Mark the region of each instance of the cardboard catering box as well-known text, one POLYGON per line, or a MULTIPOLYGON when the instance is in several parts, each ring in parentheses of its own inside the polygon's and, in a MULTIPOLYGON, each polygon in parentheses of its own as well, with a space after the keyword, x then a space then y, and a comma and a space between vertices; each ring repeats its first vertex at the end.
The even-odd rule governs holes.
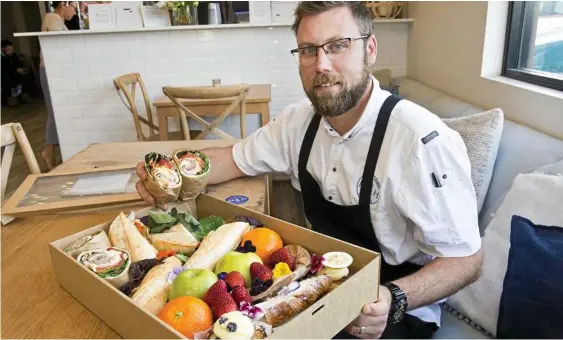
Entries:
MULTIPOLYGON (((326 294, 301 313, 275 330, 268 338, 331 338, 357 317, 363 305, 376 300, 378 295, 379 281, 380 254, 334 239, 312 231, 203 194, 197 198, 192 214, 199 219, 206 216, 217 215, 226 220, 242 215, 252 217, 278 233, 284 241, 284 245, 293 244, 301 245, 311 253, 322 254, 332 251, 344 251, 353 256, 353 264, 349 267, 350 271, 348 278, 335 289, 326 294)), ((181 334, 155 316, 134 304, 130 298, 99 277, 62 250, 80 238, 102 229, 108 232, 111 221, 107 222, 50 243, 50 251, 53 267, 59 284, 81 303, 124 338, 184 338, 181 334)), ((137 217, 145 216, 150 208, 136 212, 137 217)))

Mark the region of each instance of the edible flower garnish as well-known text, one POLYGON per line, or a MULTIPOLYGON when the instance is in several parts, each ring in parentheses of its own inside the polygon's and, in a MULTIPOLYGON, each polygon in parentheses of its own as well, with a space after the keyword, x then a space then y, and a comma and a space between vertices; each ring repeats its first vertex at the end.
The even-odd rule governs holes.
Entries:
POLYGON ((220 280, 224 280, 226 278, 227 274, 226 272, 222 272, 218 274, 217 275, 218 279, 220 280))
POLYGON ((236 248, 235 251, 242 253, 256 252, 256 248, 249 239, 246 241, 245 241, 244 245, 236 248))
POLYGON ((312 254, 311 261, 311 267, 310 272, 314 274, 315 273, 323 267, 323 263, 325 260, 325 258, 316 254, 312 254))
POLYGON ((284 276, 288 275, 292 273, 291 269, 290 269, 288 264, 284 262, 280 262, 276 264, 273 271, 273 278, 274 280, 284 276))
POLYGON ((254 320, 258 320, 263 316, 263 312, 261 308, 254 306, 250 305, 247 301, 242 301, 239 309, 241 313, 249 317, 254 320))
POLYGON ((175 280, 175 278, 185 269, 182 267, 175 267, 169 272, 168 277, 168 282, 171 283, 175 280))

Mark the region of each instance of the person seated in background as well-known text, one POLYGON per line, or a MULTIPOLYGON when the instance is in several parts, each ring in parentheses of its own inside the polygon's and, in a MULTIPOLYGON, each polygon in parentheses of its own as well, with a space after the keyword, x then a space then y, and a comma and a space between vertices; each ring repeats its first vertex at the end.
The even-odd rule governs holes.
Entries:
POLYGON ((18 55, 14 51, 13 43, 8 40, 2 40, 1 44, 2 56, 2 100, 7 99, 9 105, 14 105, 18 103, 18 98, 21 98, 25 102, 29 102, 33 87, 33 76, 29 71, 23 67, 23 63, 18 55))

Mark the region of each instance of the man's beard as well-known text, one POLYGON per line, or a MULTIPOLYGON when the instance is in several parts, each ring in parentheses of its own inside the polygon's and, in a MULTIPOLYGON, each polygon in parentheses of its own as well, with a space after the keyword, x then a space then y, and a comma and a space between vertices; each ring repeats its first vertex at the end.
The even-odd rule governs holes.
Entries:
POLYGON ((371 72, 365 63, 359 79, 354 79, 355 83, 347 88, 339 76, 335 76, 324 73, 317 75, 314 80, 312 88, 306 93, 312 104, 316 112, 321 115, 328 117, 337 117, 349 111, 358 104, 365 91, 369 84, 371 72), (327 84, 332 84, 339 83, 343 89, 336 94, 325 94, 317 95, 315 92, 316 85, 327 84))

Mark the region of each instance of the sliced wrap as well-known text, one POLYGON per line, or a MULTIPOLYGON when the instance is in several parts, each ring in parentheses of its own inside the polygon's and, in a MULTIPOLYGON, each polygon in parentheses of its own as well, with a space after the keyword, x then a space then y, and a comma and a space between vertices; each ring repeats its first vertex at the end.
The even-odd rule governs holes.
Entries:
POLYGON ((180 260, 174 256, 172 256, 165 259, 163 263, 152 268, 147 274, 131 298, 136 305, 156 315, 167 302, 168 298, 168 294, 171 282, 168 278, 173 269, 178 267, 181 268, 182 264, 180 260))
POLYGON ((67 253, 74 258, 77 258, 79 254, 92 249, 103 248, 111 247, 112 245, 105 231, 103 229, 92 234, 83 237, 76 241, 63 250, 67 253))
POLYGON ((197 240, 183 225, 177 224, 166 231, 162 233, 150 234, 149 238, 153 246, 160 251, 169 250, 173 250, 177 253, 182 253, 186 255, 190 255, 194 253, 199 242, 197 240))
POLYGON ((251 228, 249 224, 245 222, 232 222, 234 223, 225 224, 215 230, 210 232, 202 241, 199 247, 196 251, 185 263, 183 267, 187 269, 191 268, 206 269, 214 271, 216 263, 227 253, 237 248, 243 237, 251 228))
POLYGON ((131 263, 131 258, 128 251, 114 247, 108 247, 106 248, 102 248, 89 250, 78 255, 77 261, 85 266, 112 285, 118 289, 125 285, 129 280, 129 270, 131 263))
POLYGON ((150 259, 155 258, 158 252, 150 243, 139 231, 131 221, 121 212, 115 220, 111 223, 109 230, 109 236, 112 246, 127 250, 130 254, 133 262, 137 262, 144 259, 150 259))
POLYGON ((173 158, 179 170, 182 177, 182 187, 179 196, 180 200, 187 200, 196 198, 205 188, 207 184, 208 177, 210 170, 210 163, 208 157, 199 151, 187 149, 182 149, 173 151, 173 158))
POLYGON ((162 153, 150 152, 145 157, 145 167, 147 174, 147 176, 144 182, 146 188, 155 198, 157 203, 165 203, 177 201, 182 185, 182 178, 176 164, 170 156, 162 153))

